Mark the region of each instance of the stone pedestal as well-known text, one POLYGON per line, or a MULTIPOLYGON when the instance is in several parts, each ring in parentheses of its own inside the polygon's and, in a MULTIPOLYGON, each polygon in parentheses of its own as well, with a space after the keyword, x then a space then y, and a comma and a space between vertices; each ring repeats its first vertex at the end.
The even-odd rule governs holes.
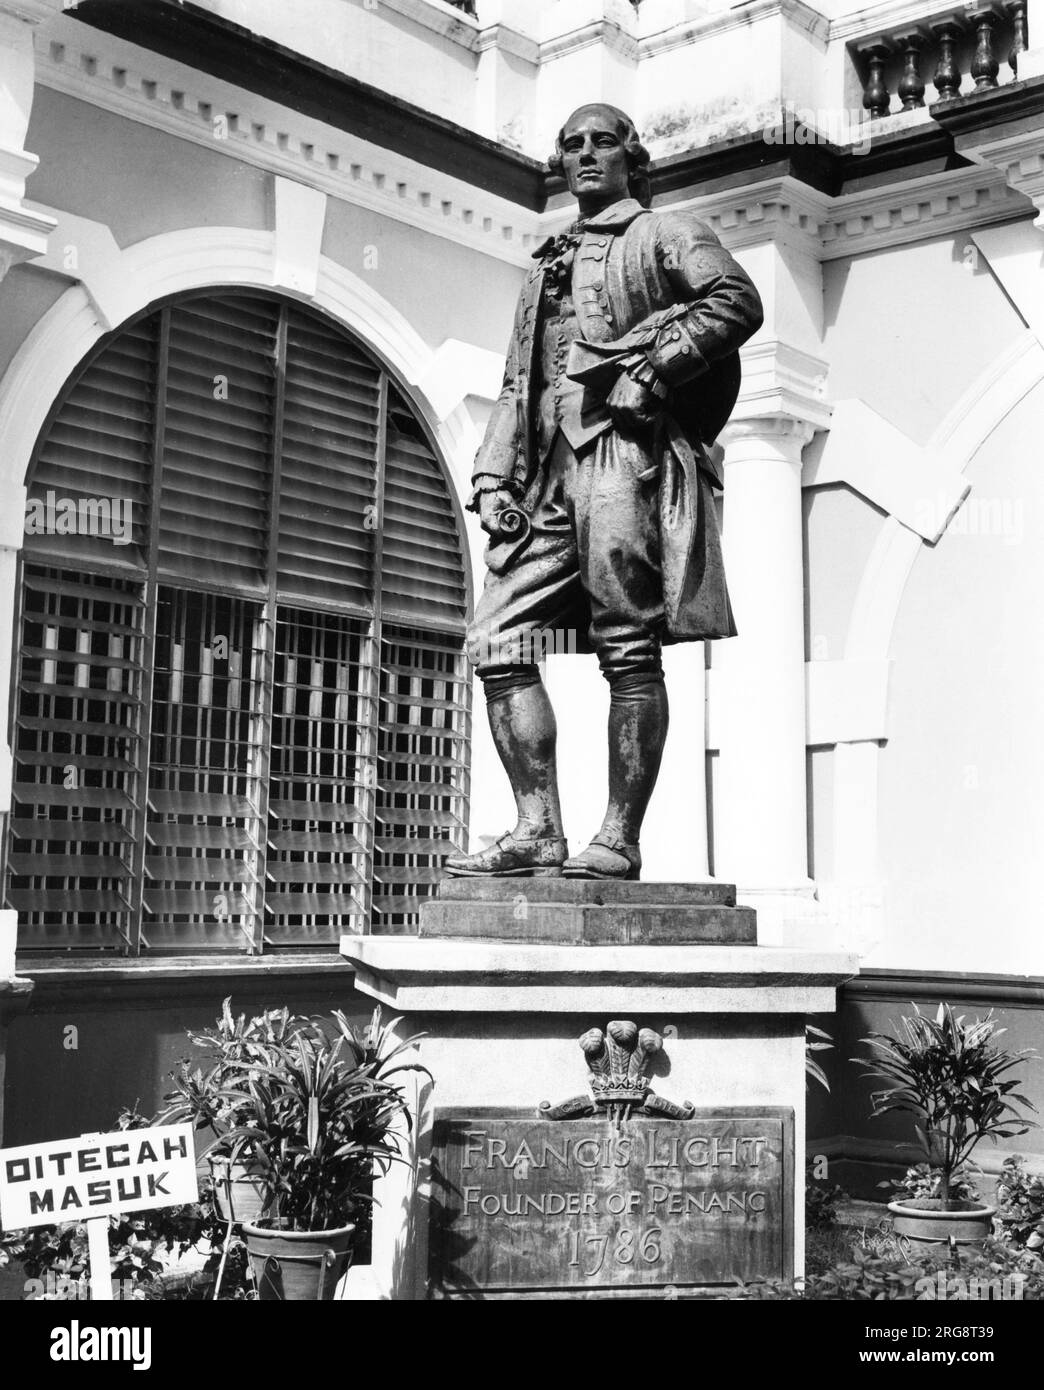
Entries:
MULTIPOLYGON (((542 1101, 556 1102, 585 1093, 588 1075, 577 1038, 613 1019, 629 1019, 662 1035, 664 1049, 656 1064, 655 1091, 668 1101, 694 1104, 700 1114, 766 1112, 792 1117, 795 1151, 782 1175, 791 1241, 786 1250, 786 1274, 803 1270, 803 1169, 806 1014, 834 1011, 836 986, 858 972, 855 956, 756 945, 749 913, 734 906, 728 885, 609 885, 559 880, 490 881, 444 886, 442 897, 423 907, 419 937, 343 937, 341 952, 355 970, 357 988, 403 1017, 402 1034, 425 1032, 418 1055, 436 1081, 415 1088, 418 1123, 409 1143, 410 1163, 397 1165, 377 1184, 372 1266, 349 1272, 348 1297, 416 1300, 428 1297, 432 1137, 437 1115, 507 1112, 536 1119, 542 1101), (508 904, 527 909, 520 919, 506 914, 508 904), (455 919, 461 927, 455 940, 447 935, 455 919)), ((621 1283, 612 1296, 657 1296, 621 1283)), ((602 1289, 578 1296, 605 1297, 602 1289)))

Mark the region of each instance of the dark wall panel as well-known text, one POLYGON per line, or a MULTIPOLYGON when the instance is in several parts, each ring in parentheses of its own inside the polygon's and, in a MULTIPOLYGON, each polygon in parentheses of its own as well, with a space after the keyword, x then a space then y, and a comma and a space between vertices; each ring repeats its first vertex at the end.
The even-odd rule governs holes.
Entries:
POLYGON ((201 980, 184 977, 163 982, 159 997, 130 983, 103 999, 96 988, 86 1000, 78 1001, 72 990, 66 995, 48 984, 39 985, 29 1011, 15 1019, 8 1030, 3 1143, 13 1145, 112 1129, 121 1107, 137 1103, 144 1114, 154 1113, 167 1087, 168 1074, 179 1058, 196 1052, 184 1035, 186 1028, 201 1029, 215 1023, 224 997, 231 994, 233 1011, 253 1014, 285 1004, 297 1013, 314 1014, 341 1008, 354 1019, 367 1020, 374 1002, 353 991, 351 972, 336 968, 329 979, 257 981, 229 975, 201 980))

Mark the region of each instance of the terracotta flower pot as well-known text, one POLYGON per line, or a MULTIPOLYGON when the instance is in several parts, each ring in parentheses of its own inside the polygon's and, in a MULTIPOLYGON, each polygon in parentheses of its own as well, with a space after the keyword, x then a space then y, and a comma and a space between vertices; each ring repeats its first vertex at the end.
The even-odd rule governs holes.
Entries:
POLYGON ((892 1215, 894 1232, 897 1237, 923 1245, 948 1245, 951 1238, 960 1246, 982 1245, 992 1232, 992 1220, 997 1208, 990 1206, 979 1206, 972 1202, 960 1202, 951 1209, 944 1209, 940 1199, 932 1198, 914 1202, 893 1201, 888 1204, 888 1210, 892 1215))
POLYGON ((261 1301, 332 1301, 337 1284, 350 1263, 354 1223, 330 1231, 300 1232, 281 1229, 273 1223, 261 1220, 258 1224, 244 1223, 242 1231, 261 1301))
POLYGON ((231 1163, 224 1157, 212 1157, 208 1159, 214 1186, 214 1203, 219 1216, 224 1220, 238 1223, 256 1220, 265 1214, 265 1185, 262 1170, 245 1161, 237 1160, 231 1163))

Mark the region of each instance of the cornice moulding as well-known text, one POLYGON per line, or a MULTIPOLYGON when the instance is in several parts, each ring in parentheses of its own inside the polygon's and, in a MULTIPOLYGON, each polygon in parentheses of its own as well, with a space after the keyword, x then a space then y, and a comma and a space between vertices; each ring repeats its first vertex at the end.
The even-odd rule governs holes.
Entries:
POLYGON ((926 7, 922 0, 884 0, 886 2, 854 10, 829 21, 828 36, 830 41, 847 41, 876 34, 922 26, 953 13, 955 8, 954 3, 939 3, 926 7))
MULTIPOLYGON (((410 160, 421 150, 426 167, 535 211, 545 204, 543 164, 467 127, 299 52, 263 37, 196 5, 172 0, 136 0, 132 6, 120 0, 80 0, 73 19, 66 17, 47 26, 47 38, 68 39, 75 48, 104 45, 108 35, 137 53, 139 71, 164 63, 188 76, 190 91, 213 82, 247 95, 247 103, 265 102, 336 133, 355 137, 410 160)), ((111 54, 112 44, 99 50, 111 54)))
POLYGON ((1009 188, 1000 172, 973 166, 947 173, 930 175, 905 183, 844 195, 832 201, 831 217, 823 227, 821 259, 831 260, 952 233, 964 229, 1026 216, 1030 210, 1023 196, 1009 188))
POLYGON ((726 10, 697 17, 655 32, 641 35, 638 41, 640 59, 651 58, 691 44, 709 36, 739 27, 748 28, 754 23, 777 16, 794 21, 792 26, 826 42, 831 22, 819 11, 799 0, 751 0, 751 3, 736 5, 726 10))
POLYGON ((29 24, 38 24, 60 13, 64 7, 63 0, 0 0, 0 17, 8 17, 29 24))
POLYGON ((812 250, 818 246, 822 227, 830 217, 835 200, 788 175, 700 195, 666 205, 672 208, 690 208, 700 214, 731 248, 759 244, 767 240, 766 230, 792 236, 812 250))
POLYGON ((636 38, 622 29, 614 20, 602 19, 585 25, 575 30, 556 35, 539 43, 539 60, 541 64, 560 59, 595 44, 602 43, 607 50, 637 63, 639 56, 639 45, 636 38))
POLYGON ((750 344, 741 349, 743 372, 741 391, 730 423, 741 422, 749 434, 749 421, 779 419, 781 429, 786 421, 796 421, 808 426, 810 431, 829 428, 832 409, 826 398, 827 362, 775 339, 750 344))
POLYGON ((662 1012, 795 1013, 833 1007, 833 990, 858 970, 856 956, 840 952, 791 950, 779 947, 700 947, 697 958, 690 946, 550 946, 469 940, 457 941, 413 937, 343 936, 340 950, 356 971, 356 988, 398 1008, 437 1012, 584 1012, 588 1007, 658 1009, 662 1012))
POLYGON ((1023 121, 1008 124, 991 133, 984 132, 959 136, 955 142, 959 151, 978 165, 998 170, 1009 186, 1018 193, 1030 198, 1037 209, 1037 224, 1044 227, 1044 126, 1038 122, 1023 121))
POLYGON ((0 147, 0 280, 14 264, 44 254, 47 248, 48 238, 56 225, 55 219, 43 211, 23 202, 26 179, 37 166, 38 162, 35 156, 21 150, 10 150, 0 147))
MULTIPOLYGON (((549 209, 543 216, 515 201, 161 55, 64 16, 56 16, 38 36, 37 78, 40 84, 164 132, 312 186, 345 203, 359 206, 520 267, 528 267, 533 246, 574 217, 573 207, 549 209), (218 140, 214 124, 225 118, 227 139, 218 140)), ((892 183, 832 197, 803 179, 817 177, 799 161, 799 172, 751 182, 741 165, 753 156, 744 144, 726 187, 656 206, 693 207, 732 248, 782 241, 818 259, 831 260, 1026 216, 1043 195, 1039 124, 1026 117, 1020 123, 959 135, 960 146, 974 162, 963 168, 902 180, 899 167, 892 183)), ((668 192, 702 176, 697 161, 688 173, 666 166, 662 183, 668 192)))
POLYGON ((214 151, 309 184, 345 202, 363 207, 517 265, 527 265, 540 227, 536 213, 417 162, 101 32, 64 20, 54 27, 37 58, 37 80, 41 85, 214 151), (224 118, 224 138, 217 137, 215 123, 224 118))
POLYGON ((996 87, 963 93, 957 97, 933 103, 930 109, 932 117, 940 127, 956 140, 962 138, 990 138, 990 130, 1002 132, 1006 123, 1014 130, 1020 122, 1039 131, 1044 120, 1044 76, 1033 76, 1003 83, 996 87))
POLYGON ((480 21, 460 10, 439 0, 379 0, 380 5, 443 37, 472 50, 476 47, 481 29, 480 21))
POLYGON ((540 59, 540 47, 537 41, 503 24, 496 23, 481 29, 474 50, 480 54, 493 49, 517 58, 533 66, 538 66, 540 59))

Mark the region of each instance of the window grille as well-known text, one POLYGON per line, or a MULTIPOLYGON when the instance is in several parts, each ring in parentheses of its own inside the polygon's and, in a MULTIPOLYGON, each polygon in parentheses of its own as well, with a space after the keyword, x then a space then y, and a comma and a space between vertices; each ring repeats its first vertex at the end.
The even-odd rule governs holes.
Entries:
POLYGON ((6 902, 19 911, 22 948, 145 953, 230 952, 333 946, 343 931, 414 931, 418 903, 437 883, 442 858, 466 836, 470 685, 462 645, 467 599, 466 567, 457 504, 426 432, 398 384, 354 339, 313 311, 262 293, 180 296, 111 336, 71 380, 42 434, 28 478, 30 508, 22 570, 14 739, 14 789, 6 856, 6 902))

